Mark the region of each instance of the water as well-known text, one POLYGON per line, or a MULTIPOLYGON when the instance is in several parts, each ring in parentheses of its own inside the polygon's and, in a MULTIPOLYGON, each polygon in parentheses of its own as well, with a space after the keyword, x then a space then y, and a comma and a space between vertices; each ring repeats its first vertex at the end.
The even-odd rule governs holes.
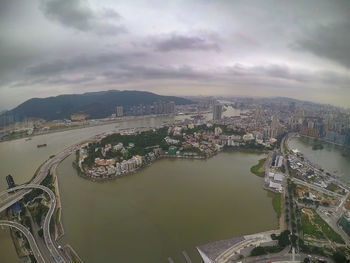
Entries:
MULTIPOLYGON (((90 127, 86 128, 42 135, 33 137, 31 141, 25 141, 25 139, 21 139, 10 141, 0 143, 0 192, 8 187, 5 179, 5 175, 12 174, 17 184, 22 184, 30 181, 38 167, 51 155, 56 154, 73 144, 99 134, 106 132, 117 131, 118 129, 144 127, 158 127, 166 122, 170 122, 176 119, 184 119, 188 116, 170 117, 161 116, 163 117, 146 117, 142 119, 136 120, 123 121, 106 125, 90 127), (37 144, 47 143, 47 147, 37 148, 37 144)), ((17 258, 13 252, 14 250, 10 236, 6 231, 0 231, 0 249, 1 261, 6 250, 7 257, 6 262, 18 262, 17 258)), ((240 111, 232 109, 228 114, 231 116, 239 115, 240 111)), ((208 114, 207 118, 210 118, 210 114, 208 114)))
POLYGON ((289 142, 289 147, 293 149, 297 149, 306 156, 309 160, 325 169, 326 170, 332 173, 337 171, 337 174, 342 175, 339 179, 346 183, 350 183, 350 154, 349 149, 329 143, 323 142, 322 143, 324 147, 322 150, 312 150, 312 147, 315 141, 311 138, 303 137, 293 137, 289 142))
POLYGON ((268 193, 262 189, 262 179, 250 173, 249 168, 265 155, 245 152, 222 153, 208 160, 175 160, 163 159, 136 173, 119 179, 102 183, 91 182, 77 176, 72 166, 73 156, 65 160, 58 169, 63 206, 63 222, 66 234, 64 240, 72 245, 86 262, 167 262, 167 257, 172 257, 175 262, 185 262, 181 252, 186 250, 194 262, 202 262, 194 247, 208 242, 268 230, 276 229, 278 224, 276 215, 272 207, 272 200, 268 193))
MULTIPOLYGON (((158 127, 166 121, 172 121, 175 117, 148 117, 138 120, 126 121, 99 126, 90 127, 86 128, 35 136, 29 142, 24 139, 2 142, 0 144, 0 192, 8 187, 5 178, 7 174, 12 174, 17 185, 30 181, 38 167, 51 155, 59 153, 67 147, 78 142, 99 134, 125 128, 148 127, 158 127), (37 144, 42 144, 47 143, 47 147, 37 148, 37 144)), ((19 262, 14 250, 10 235, 5 231, 0 231, 0 262, 19 262), (6 255, 6 261, 3 261, 3 255, 6 255)))
POLYGON ((0 163, 0 172, 1 176, 0 181, 0 190, 3 190, 7 188, 7 184, 5 178, 6 174, 12 174, 16 183, 21 184, 30 180, 39 166, 51 155, 56 154, 62 151, 66 148, 76 143, 102 133, 106 132, 117 131, 118 129, 142 127, 157 127, 161 125, 166 121, 170 121, 174 119, 173 117, 149 117, 139 120, 125 121, 118 123, 114 123, 106 125, 90 127, 82 129, 78 129, 61 132, 35 136, 29 141, 25 141, 25 139, 20 139, 12 141, 8 141, 0 143, 0 154, 1 158, 0 163), (37 144, 47 143, 47 147, 37 148, 37 144))
POLYGON ((20 262, 19 258, 17 256, 16 251, 14 245, 10 236, 9 228, 7 227, 0 227, 0 262, 9 263, 16 263, 20 262))

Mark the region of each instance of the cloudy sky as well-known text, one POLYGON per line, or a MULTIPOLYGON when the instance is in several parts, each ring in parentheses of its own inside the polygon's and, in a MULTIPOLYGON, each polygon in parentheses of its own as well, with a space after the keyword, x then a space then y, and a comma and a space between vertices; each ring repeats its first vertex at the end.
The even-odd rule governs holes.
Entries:
POLYGON ((350 1, 324 0, 293 1, 197 0, 168 1, 160 0, 28 0, 0 0, 0 110, 9 109, 32 97, 43 97, 67 93, 77 93, 113 89, 147 90, 161 94, 180 95, 213 95, 284 96, 350 107, 350 1))

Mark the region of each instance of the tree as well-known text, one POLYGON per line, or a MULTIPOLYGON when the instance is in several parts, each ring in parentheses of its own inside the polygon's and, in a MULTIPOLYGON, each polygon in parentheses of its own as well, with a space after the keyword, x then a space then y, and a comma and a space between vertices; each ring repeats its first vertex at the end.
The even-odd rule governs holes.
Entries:
POLYGON ((258 246, 259 247, 255 247, 251 252, 251 256, 255 256, 264 255, 268 253, 266 252, 264 247, 258 246))

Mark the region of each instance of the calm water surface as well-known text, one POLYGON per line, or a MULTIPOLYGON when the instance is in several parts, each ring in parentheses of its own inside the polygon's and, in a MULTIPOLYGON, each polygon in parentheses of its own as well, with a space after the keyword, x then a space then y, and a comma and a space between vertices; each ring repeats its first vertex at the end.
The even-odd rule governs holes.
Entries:
MULTIPOLYGON (((0 191, 7 188, 5 177, 8 174, 12 174, 17 184, 25 183, 29 181, 38 167, 52 154, 56 154, 73 144, 104 132, 116 131, 120 128, 153 127, 158 127, 166 122, 172 121, 176 119, 180 119, 189 118, 189 116, 180 116, 178 117, 146 117, 139 120, 123 121, 116 123, 100 126, 91 127, 43 135, 33 137, 31 141, 25 141, 25 139, 21 139, 0 143, 0 191), (46 143, 48 147, 37 148, 36 145, 46 143)), ((6 262, 19 262, 14 253, 14 249, 7 231, 0 231, 0 262, 6 257, 6 262)), ((240 111, 229 107, 224 116, 230 116, 239 115, 240 111)), ((205 118, 211 118, 211 114, 207 114, 205 118)))
POLYGON ((268 193, 262 189, 262 179, 250 173, 249 168, 265 155, 243 152, 222 153, 208 160, 175 160, 163 159, 136 173, 119 179, 102 183, 91 182, 77 176, 72 166, 73 156, 65 160, 58 169, 63 206, 63 222, 66 234, 64 240, 72 245, 86 262, 167 262, 167 257, 171 257, 177 262, 185 262, 180 252, 186 250, 195 262, 201 262, 195 250, 195 246, 208 242, 277 228, 277 218, 272 206, 272 200, 268 193))

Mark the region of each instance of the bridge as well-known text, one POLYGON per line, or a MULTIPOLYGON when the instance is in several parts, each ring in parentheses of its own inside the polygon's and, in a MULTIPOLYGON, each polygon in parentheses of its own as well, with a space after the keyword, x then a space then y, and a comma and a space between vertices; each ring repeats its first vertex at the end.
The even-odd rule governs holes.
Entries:
MULTIPOLYGON (((48 188, 42 185, 32 184, 26 184, 28 185, 23 185, 12 188, 4 191, 0 193, 0 196, 15 191, 21 191, 20 193, 18 196, 17 194, 15 199, 11 199, 10 203, 14 200, 19 200, 24 197, 24 195, 28 193, 33 189, 40 189, 47 193, 48 194, 51 201, 51 204, 49 209, 44 220, 43 228, 44 238, 46 246, 48 249, 55 262, 60 263, 64 263, 66 262, 59 252, 52 240, 51 238, 50 229, 50 223, 51 219, 56 207, 56 198, 54 193, 48 188)), ((37 246, 36 244, 35 242, 35 246, 37 246)))
POLYGON ((29 230, 24 226, 16 222, 6 221, 0 220, 0 226, 6 226, 17 229, 18 230, 25 235, 27 239, 32 250, 34 256, 39 263, 45 263, 45 260, 44 260, 40 251, 33 236, 29 230))

